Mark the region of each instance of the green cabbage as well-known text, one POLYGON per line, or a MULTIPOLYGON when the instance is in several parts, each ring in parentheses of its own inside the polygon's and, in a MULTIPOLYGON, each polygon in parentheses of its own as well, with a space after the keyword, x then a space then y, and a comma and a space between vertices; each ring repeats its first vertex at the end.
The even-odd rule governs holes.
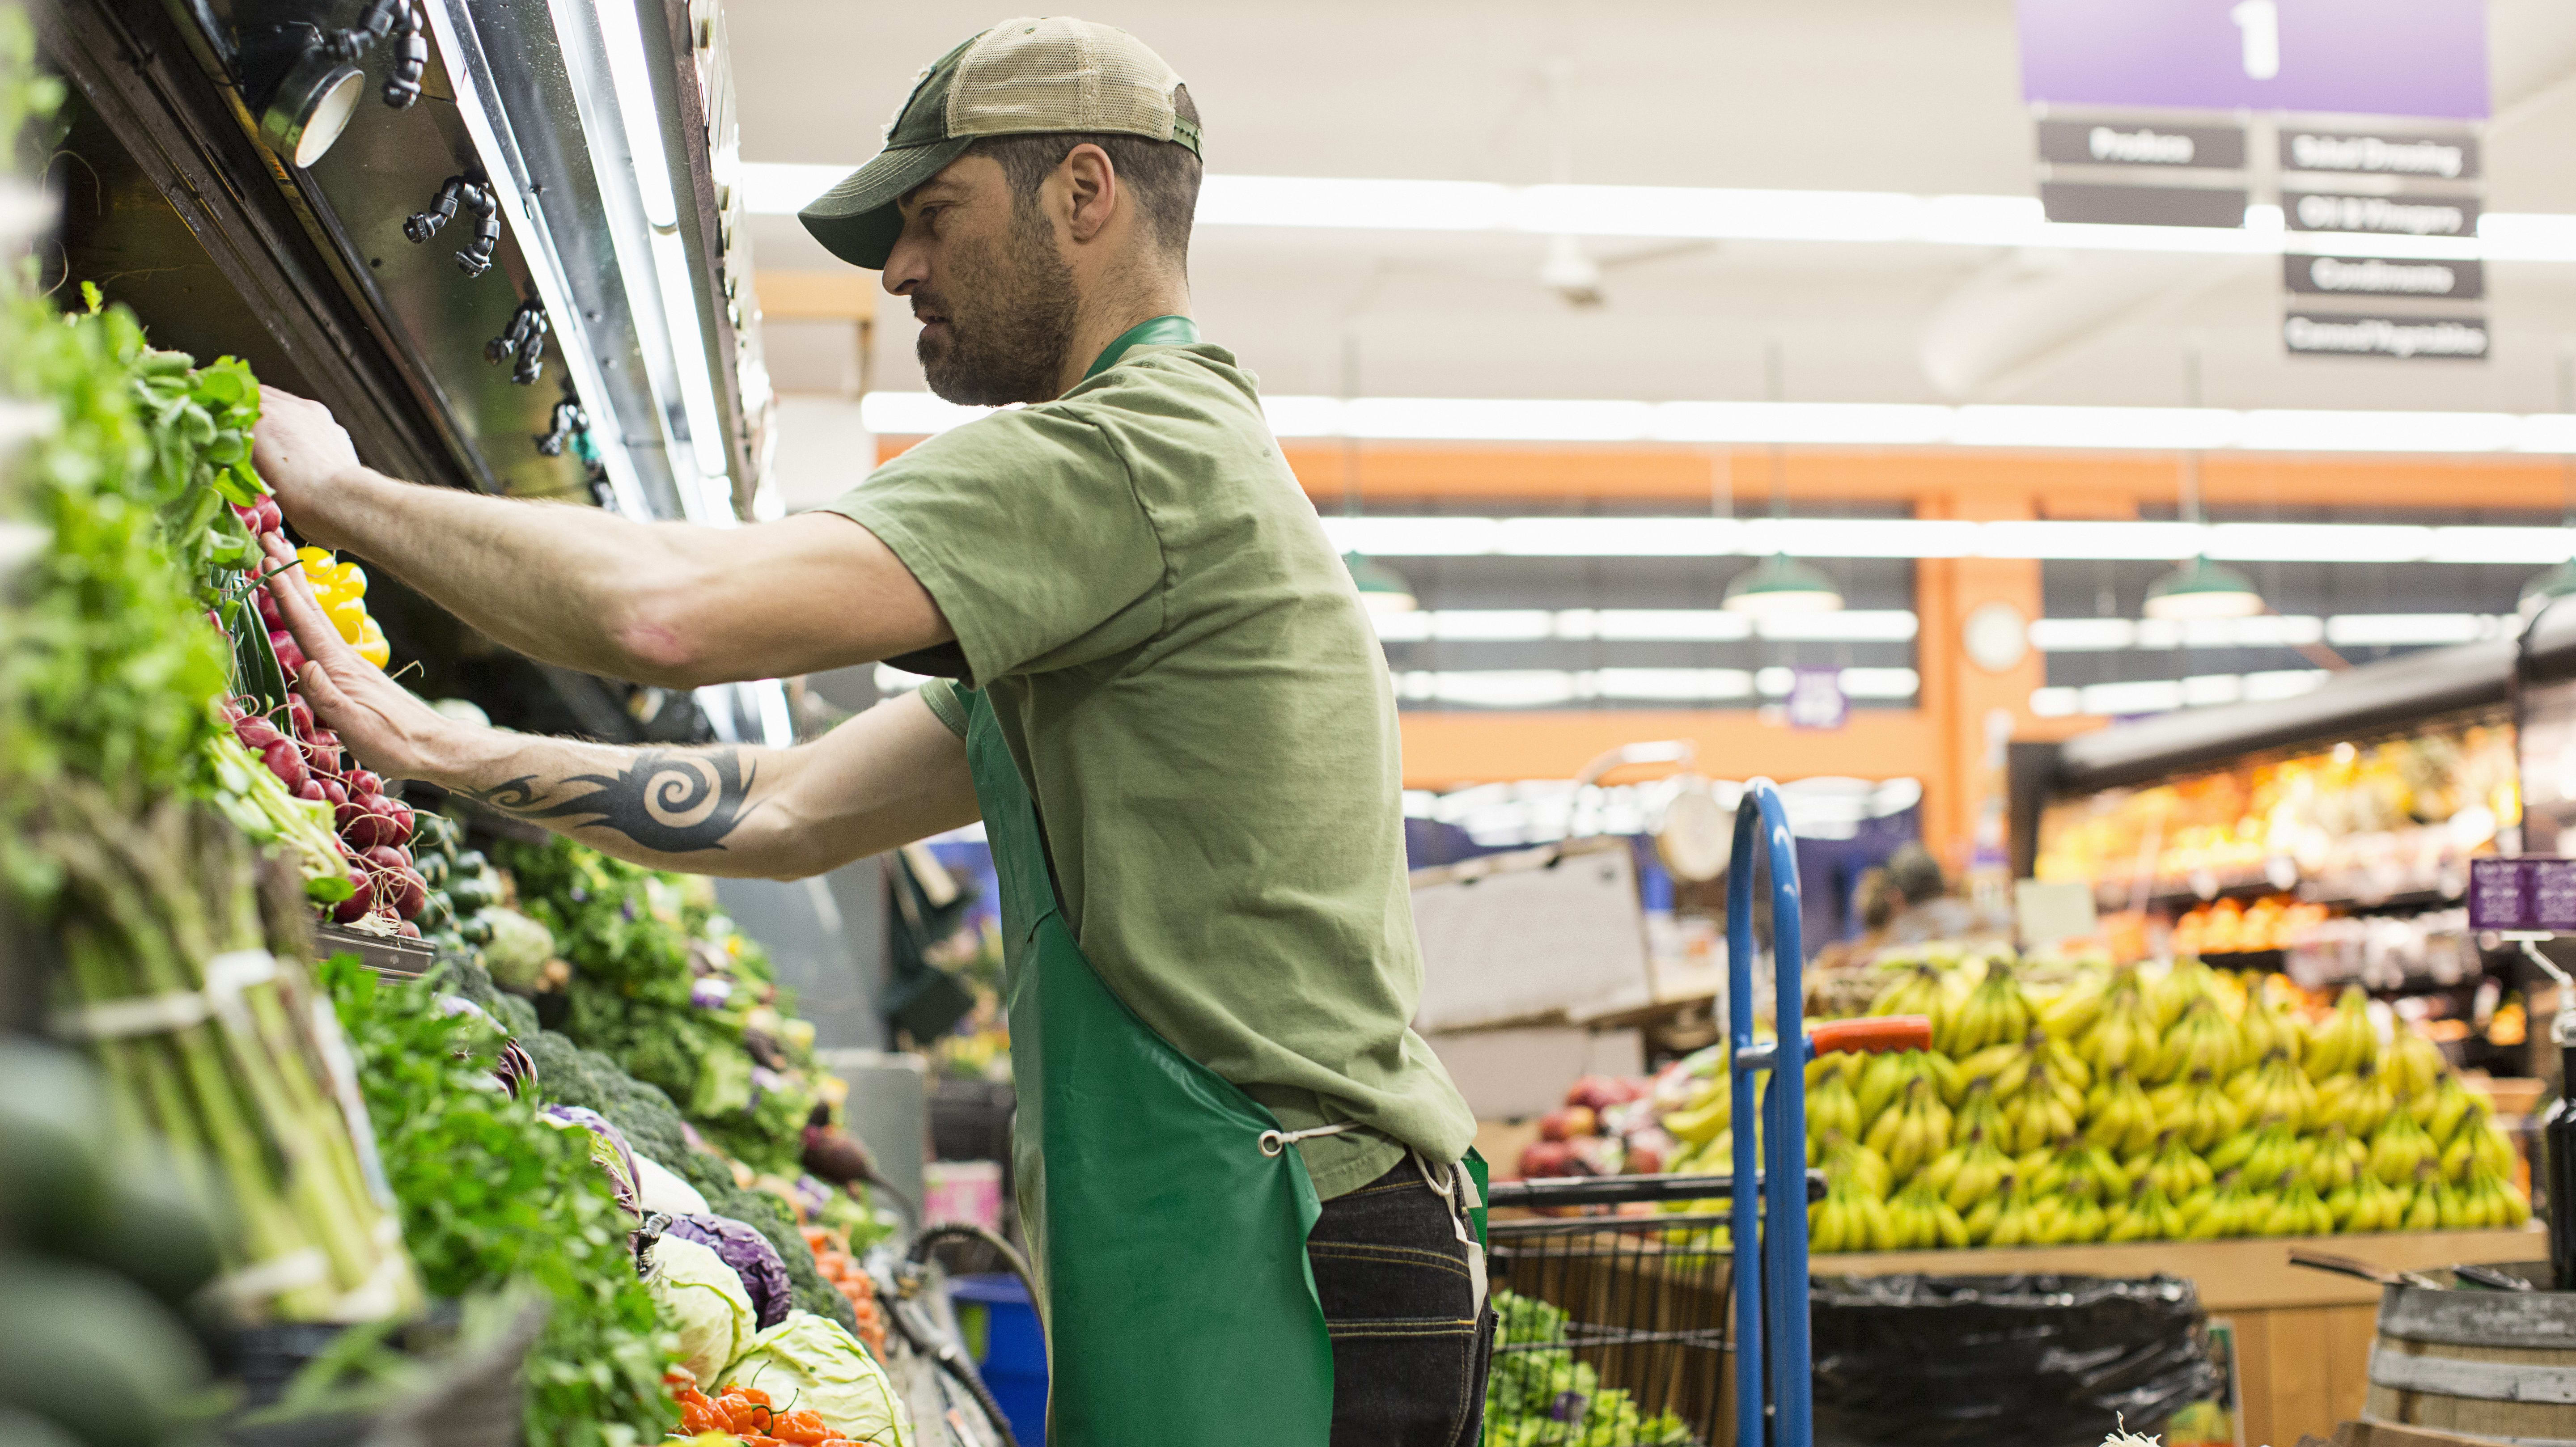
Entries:
POLYGON ((738 1274, 707 1246, 677 1237, 663 1237, 652 1248, 653 1271, 644 1279, 662 1319, 678 1333, 681 1365, 695 1377, 702 1389, 709 1388, 754 1338, 756 1322, 752 1304, 738 1274))
POLYGON ((799 1310, 757 1337, 724 1374, 724 1387, 754 1387, 766 1392, 781 1411, 810 1408, 835 1432, 871 1447, 910 1447, 910 1425, 902 1403, 880 1367, 849 1332, 832 1321, 799 1310))

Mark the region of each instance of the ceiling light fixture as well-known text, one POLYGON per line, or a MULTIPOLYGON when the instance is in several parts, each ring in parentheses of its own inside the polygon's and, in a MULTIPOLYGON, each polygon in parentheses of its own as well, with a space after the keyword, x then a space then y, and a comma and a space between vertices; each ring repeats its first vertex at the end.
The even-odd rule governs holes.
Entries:
POLYGON ((2263 612, 2264 602, 2251 581, 2243 574, 2202 557, 2193 559, 2150 585, 2143 608, 2146 618, 2161 620, 2227 619, 2249 617, 2263 612))
POLYGON ((1773 554, 1728 583, 1721 606, 1728 611, 1759 617, 1786 614, 1833 612, 1842 608, 1844 599, 1832 581, 1815 567, 1792 559, 1785 554, 1773 554))

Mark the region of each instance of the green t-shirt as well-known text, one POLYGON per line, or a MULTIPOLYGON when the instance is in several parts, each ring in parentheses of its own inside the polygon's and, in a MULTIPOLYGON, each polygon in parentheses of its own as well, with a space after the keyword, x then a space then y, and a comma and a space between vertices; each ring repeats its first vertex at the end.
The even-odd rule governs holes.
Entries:
MULTIPOLYGON (((1055 401, 997 413, 929 439, 883 465, 832 507, 868 528, 901 558, 941 608, 1040 806, 1067 922, 1104 983, 1173 1046, 1247 1090, 1292 1130, 1352 1119, 1370 1128, 1301 1143, 1318 1193, 1326 1199, 1373 1180, 1413 1146, 1441 1163, 1464 1155, 1475 1122, 1444 1068, 1410 1026, 1422 980, 1403 850, 1399 732, 1384 658, 1351 581, 1263 420, 1254 379, 1221 347, 1138 346, 1055 401)), ((961 735, 966 719, 953 685, 924 687, 922 698, 961 735)))

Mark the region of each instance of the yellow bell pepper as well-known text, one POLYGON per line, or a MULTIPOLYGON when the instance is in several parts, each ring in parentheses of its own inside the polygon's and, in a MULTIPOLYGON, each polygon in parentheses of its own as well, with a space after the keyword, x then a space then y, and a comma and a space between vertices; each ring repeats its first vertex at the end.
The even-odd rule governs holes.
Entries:
POLYGON ((371 621, 359 599, 344 594, 325 603, 324 610, 344 640, 354 645, 362 642, 368 625, 371 621))
POLYGON ((365 617, 359 637, 352 641, 356 652, 380 670, 388 668, 390 660, 390 645, 373 617, 365 617))

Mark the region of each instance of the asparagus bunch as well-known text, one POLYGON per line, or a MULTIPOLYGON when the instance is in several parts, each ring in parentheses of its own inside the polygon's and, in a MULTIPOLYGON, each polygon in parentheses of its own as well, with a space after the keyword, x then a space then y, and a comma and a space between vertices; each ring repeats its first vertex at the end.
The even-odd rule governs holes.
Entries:
POLYGON ((85 1039, 108 1075, 125 1138, 168 1142, 171 1167, 192 1199, 229 1224, 225 1265, 235 1307, 255 1317, 302 1321, 382 1319, 416 1309, 420 1292, 372 1155, 374 1143, 353 1090, 337 1087, 311 981, 293 960, 269 960, 250 843, 210 806, 168 795, 129 816, 96 783, 69 778, 52 781, 39 808, 39 845, 63 871, 53 913, 64 956, 57 1010, 66 1032, 85 1039))

